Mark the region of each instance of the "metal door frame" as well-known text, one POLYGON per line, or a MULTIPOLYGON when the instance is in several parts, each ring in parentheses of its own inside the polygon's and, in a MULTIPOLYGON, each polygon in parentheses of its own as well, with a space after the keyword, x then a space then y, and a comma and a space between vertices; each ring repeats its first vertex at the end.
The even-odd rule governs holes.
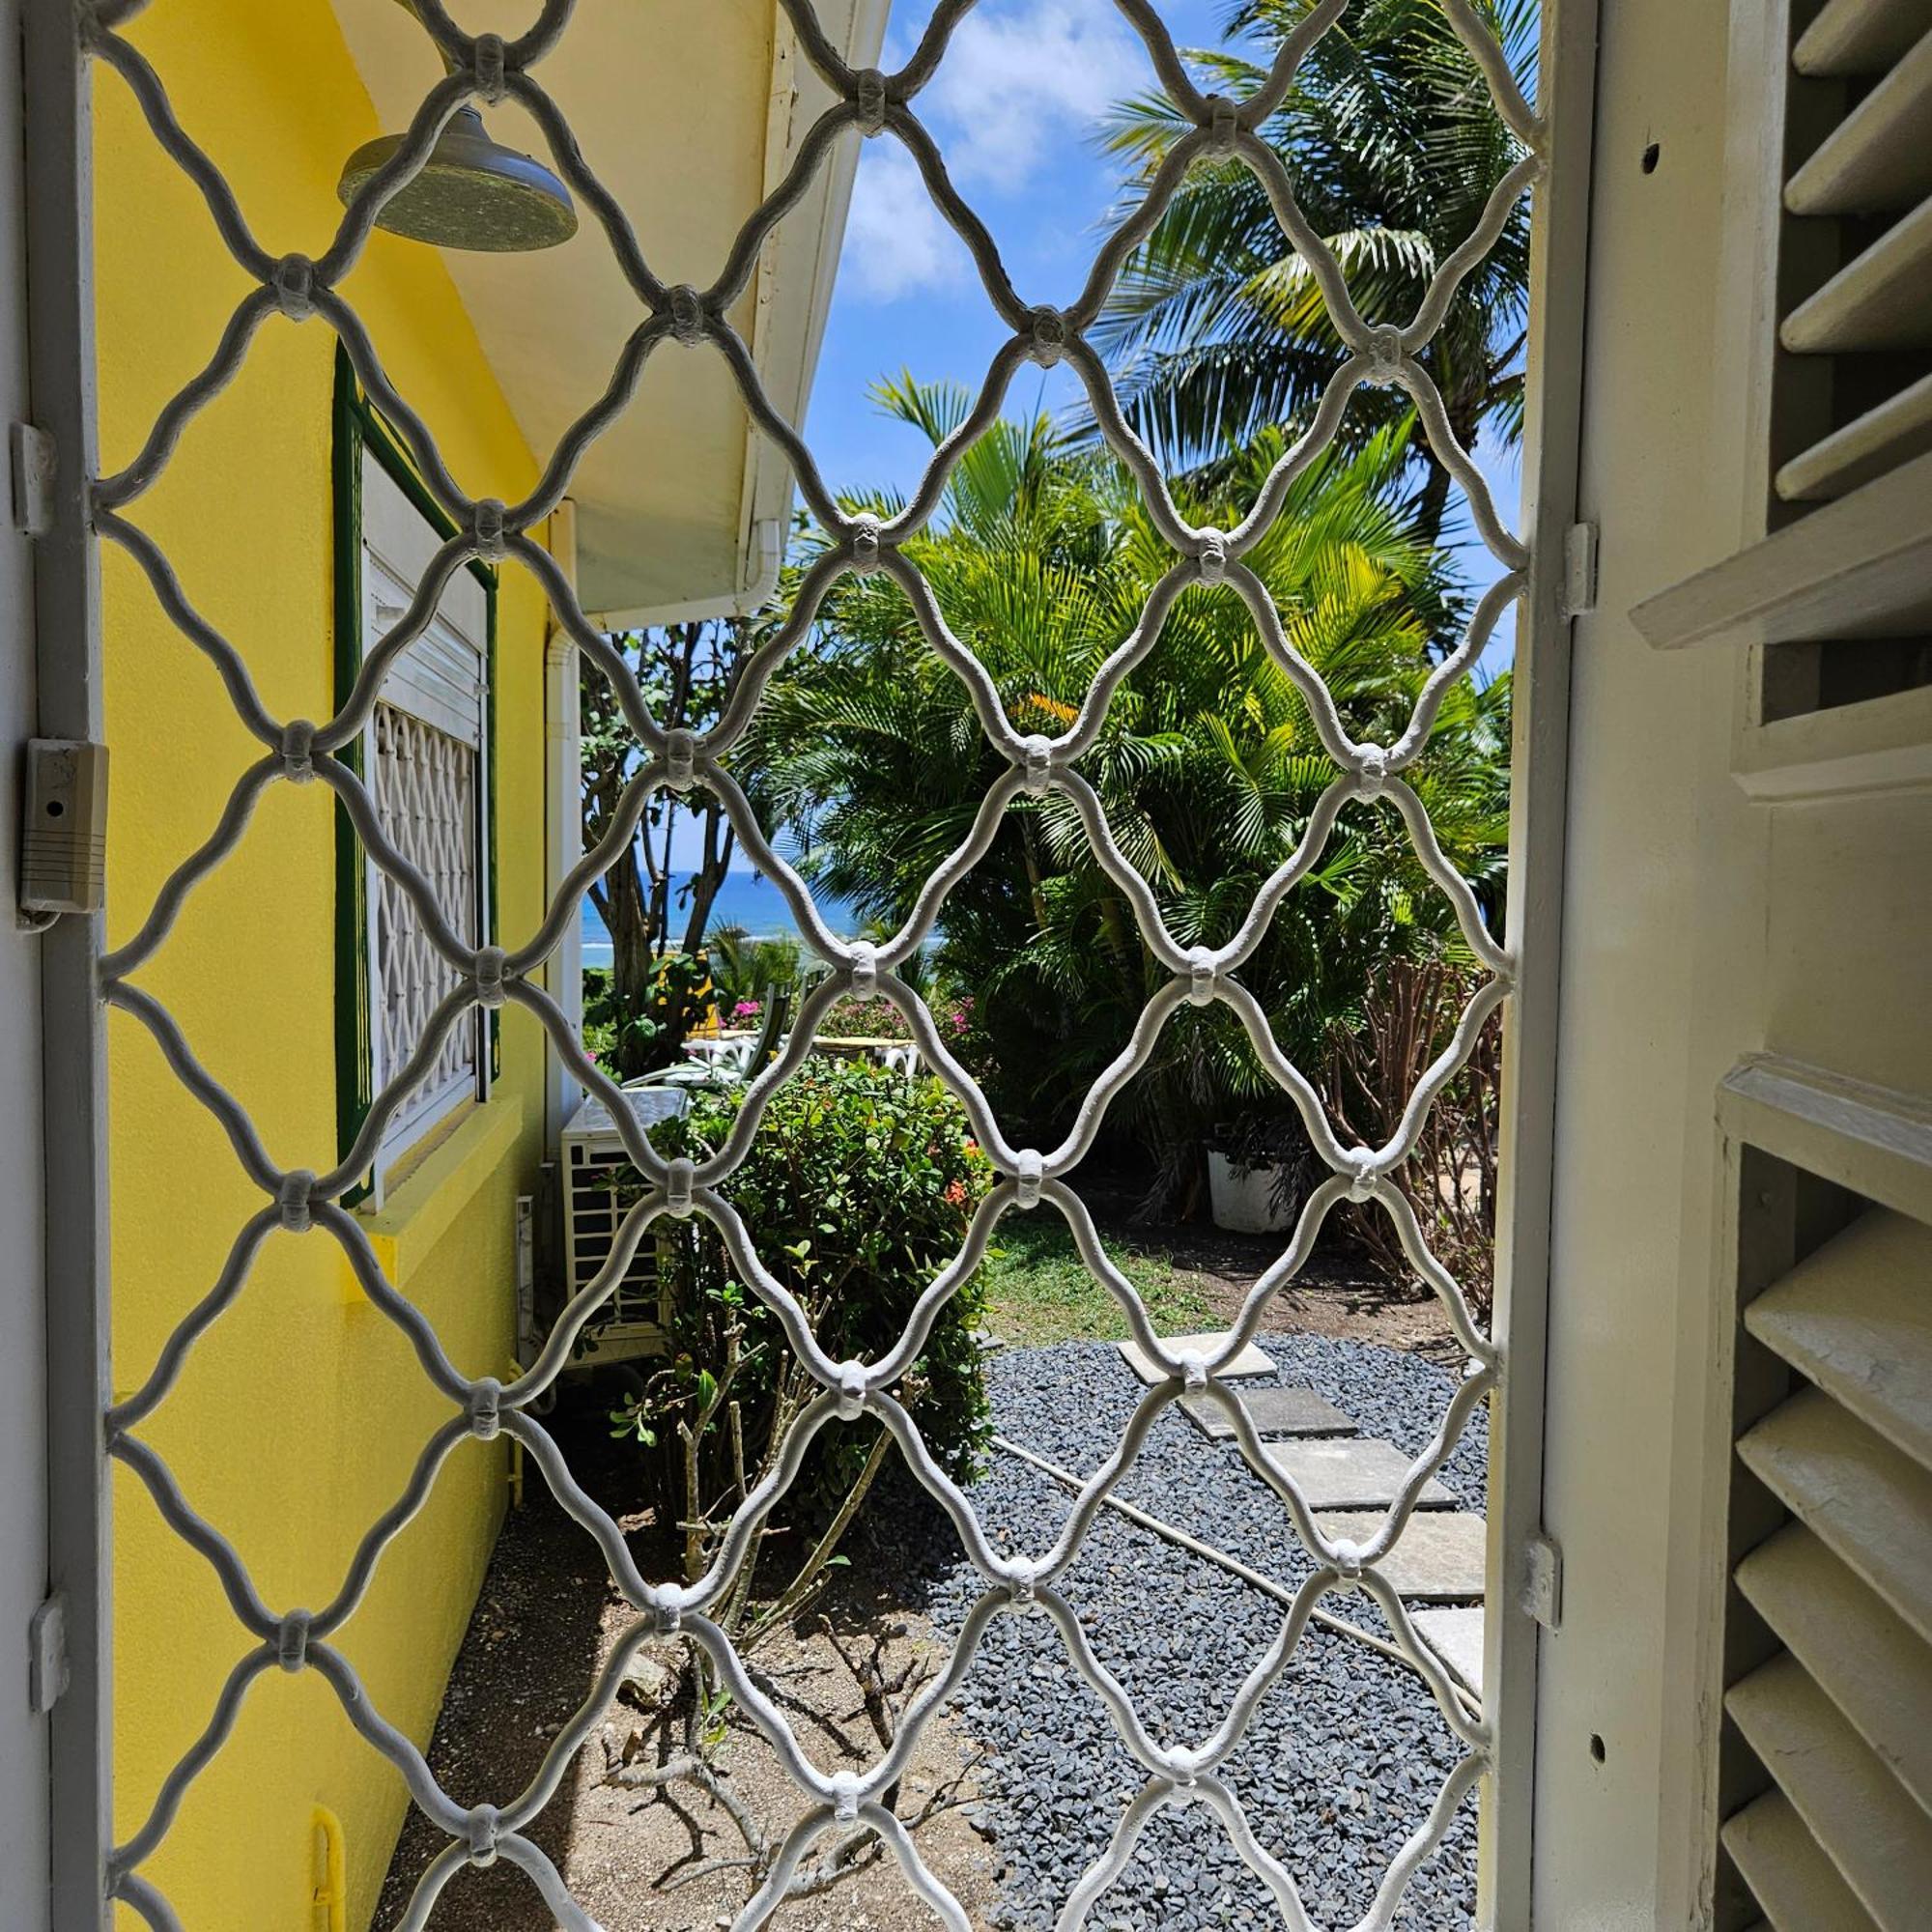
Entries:
MULTIPOLYGON (((46 1379, 44 1372, 44 1181, 41 1123, 40 921, 17 920, 10 906, 0 912, 0 1217, 7 1251, 0 1264, 0 1629, 4 1629, 6 1670, 0 1681, 0 1922, 17 1932, 47 1932, 47 1698, 59 1673, 50 1650, 59 1634, 59 1612, 46 1602, 46 1379), (45 1655, 50 1670, 37 1668, 36 1655, 45 1655)), ((21 839, 26 741, 39 731, 32 602, 34 502, 22 444, 17 473, 0 482, 8 516, 0 531, 0 605, 6 627, 0 659, 0 842, 11 864, 21 839)), ((0 416, 10 440, 30 416, 25 305, 24 90, 20 79, 20 0, 7 0, 0 7, 0 416)))

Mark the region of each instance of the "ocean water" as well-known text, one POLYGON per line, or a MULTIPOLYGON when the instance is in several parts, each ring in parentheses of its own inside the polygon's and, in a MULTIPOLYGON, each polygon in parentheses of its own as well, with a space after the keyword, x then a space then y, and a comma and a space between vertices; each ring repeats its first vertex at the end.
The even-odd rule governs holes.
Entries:
MULTIPOLYGON (((756 939, 799 938, 799 928, 778 885, 760 873, 734 870, 728 874, 712 908, 711 926, 738 926, 756 939)), ((610 965, 612 955, 611 938, 588 896, 582 902, 582 961, 589 966, 610 965)), ((847 938, 857 935, 862 922, 848 904, 819 893, 813 895, 821 916, 837 936, 847 938)), ((681 934, 682 918, 675 891, 673 895, 672 930, 681 934)))

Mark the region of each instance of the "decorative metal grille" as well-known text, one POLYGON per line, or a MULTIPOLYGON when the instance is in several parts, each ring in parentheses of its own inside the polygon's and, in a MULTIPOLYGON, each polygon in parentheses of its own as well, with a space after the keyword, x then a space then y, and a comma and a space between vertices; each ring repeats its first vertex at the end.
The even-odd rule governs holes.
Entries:
POLYGON ((1529 552, 1505 526, 1417 355, 1541 169, 1545 131, 1467 0, 1439 0, 1525 150, 1407 324, 1368 324, 1259 128, 1349 0, 1321 0, 1284 40, 1264 84, 1241 100, 1200 92, 1151 0, 1112 0, 1147 46, 1163 91, 1189 126, 1066 309, 1027 303, 914 109, 974 0, 941 0, 911 59, 894 74, 845 65, 806 0, 781 0, 802 50, 837 97, 706 289, 663 282, 541 83, 542 63, 571 24, 575 0, 545 0, 535 24, 514 39, 464 33, 440 0, 412 0, 450 71, 427 93, 399 153, 359 191, 324 256, 275 255, 253 236, 226 181, 176 118, 159 76, 118 30, 146 0, 80 0, 86 48, 127 79, 159 145, 192 179, 251 287, 206 367, 166 405, 133 464, 94 486, 95 528, 135 558, 177 625, 216 664, 241 720, 264 746, 210 838, 172 874, 136 937, 101 962, 102 996, 147 1028, 188 1091, 214 1115, 264 1198, 216 1285, 172 1336, 144 1385, 107 1412, 107 1450, 142 1481, 166 1520, 210 1562, 255 1646, 237 1663, 202 1736, 165 1781, 149 1819, 108 1858, 108 1889, 159 1932, 181 1922, 144 1868, 261 1672, 316 1670, 450 1842, 424 1871, 403 1926, 415 1932, 465 1861, 519 1865, 568 1932, 596 1932, 526 1828, 555 1793, 641 1643, 674 1630, 700 1644, 809 1803, 740 1927, 764 1925, 815 1838, 859 1820, 881 1835, 913 1888, 955 1932, 969 1921, 877 1795, 899 1776, 923 1726, 965 1676, 991 1618, 1035 1610, 1050 1617, 1147 1777, 1109 1848, 1065 1901, 1061 1926, 1079 1928, 1162 1808, 1197 1801, 1212 1809, 1294 1932, 1313 1924, 1289 1870, 1258 1842, 1222 1767, 1327 1592, 1368 1591, 1465 1748, 1422 1825, 1392 1861, 1361 1927, 1383 1928, 1493 1750, 1378 1566, 1504 1363, 1390 1178, 1514 975, 1403 775, 1421 754, 1439 706, 1523 586, 1529 552), (275 317, 331 327, 457 527, 333 719, 278 721, 262 705, 242 654, 193 609, 161 549, 123 514, 159 474, 185 425, 237 373, 258 329, 275 317), (564 436, 532 495, 515 505, 465 497, 341 291, 383 204, 421 168, 447 119, 469 99, 519 101, 544 130, 556 168, 600 224, 639 302, 639 318, 601 396, 564 436), (420 922, 421 945, 455 976, 384 1082, 355 1147, 328 1172, 280 1169, 238 1102, 206 1072, 168 1009, 133 982, 196 886, 236 845, 269 784, 321 781, 341 800, 375 865, 420 922), (431 620, 447 581, 472 557, 515 561, 538 579, 560 621, 610 682, 643 754, 606 837, 572 871, 537 930, 514 949, 473 945, 341 754, 369 724, 385 669, 431 620), (452 1413, 425 1445, 408 1488, 363 1540, 336 1597, 321 1609, 272 1606, 137 1431, 241 1286, 264 1236, 275 1227, 337 1241, 373 1305, 402 1330, 452 1413), (564 1310, 532 1367, 510 1383, 460 1375, 428 1322, 388 1283, 344 1196, 474 1008, 525 1007, 584 1087, 608 1102, 647 1190, 624 1217, 608 1263, 564 1310), (415 1747, 376 1711, 334 1637, 361 1601, 381 1553, 427 1495, 459 1440, 512 1435, 602 1552, 637 1619, 528 1788, 498 1804, 458 1805, 415 1747), (800 584, 790 615, 708 733, 667 728, 530 530, 557 505, 583 452, 627 405, 649 357, 688 351, 723 355, 755 422, 789 457, 804 501, 833 541, 800 584), (941 445, 911 502, 890 519, 843 511, 798 435, 773 409, 729 312, 748 287, 763 244, 848 128, 903 143, 1009 329, 968 419, 941 445), (724 800, 747 852, 779 884, 828 976, 804 1003, 785 1052, 753 1086, 725 1145, 701 1162, 654 1151, 535 977, 595 878, 633 837, 651 795, 698 783, 724 800), (929 645, 961 680, 1007 770, 898 933, 880 944, 837 939, 793 869, 770 847, 724 764, 777 667, 807 633, 830 585, 845 573, 889 575, 908 598, 929 645), (701 1580, 654 1583, 640 1574, 614 1520, 579 1488, 533 1410, 659 1216, 705 1215, 824 1392, 800 1414, 781 1465, 744 1501, 701 1580), (758 1256, 722 1186, 739 1164, 776 1088, 797 1070, 835 1002, 878 993, 902 1010, 926 1062, 958 1096, 1002 1178, 890 1352, 875 1362, 833 1361, 758 1256), (889 1430, 986 1580, 946 1668, 908 1712, 895 1746, 867 1773, 819 1773, 710 1616, 816 1434, 868 1414, 889 1430), (1197 159, 1235 156, 1252 170, 1315 278, 1346 350, 1314 417, 1234 529, 1191 527, 1122 412, 1088 332, 1122 268, 1197 159), (994 419, 1020 366, 1065 360, 1079 374, 1102 434, 1131 471, 1176 557, 1060 737, 1016 733, 984 668, 953 635, 902 545, 933 517, 950 469, 994 419), (1236 936, 1216 950, 1179 945, 1078 768, 1122 678, 1151 649, 1172 603, 1193 583, 1226 586, 1303 696, 1336 771, 1294 854, 1271 876, 1236 936), (1144 944, 1170 975, 1056 1149, 1015 1149, 898 969, 934 926, 949 892, 989 849, 1011 801, 1058 787, 1079 810, 1098 861, 1132 904, 1144 944), (1044 1205, 1059 1212, 1143 1347, 1165 1370, 1048 1550, 1002 1556, 891 1392, 1005 1214, 1044 1205), (1167 1350, 1066 1179, 1180 1005, 1229 1006, 1300 1116, 1330 1177, 1313 1191, 1286 1250, 1255 1284, 1222 1350, 1207 1358, 1167 1350), (1249 1466, 1271 1488, 1317 1565, 1267 1653, 1252 1662, 1215 1731, 1191 1747, 1161 1747, 1093 1650, 1060 1584, 1161 1409, 1191 1390, 1222 1403, 1249 1466), (1355 387, 1400 384, 1504 569, 1393 745, 1355 742, 1244 557, 1276 517, 1289 484, 1334 437, 1355 387), (1460 1387, 1376 1534, 1360 1545, 1325 1537, 1293 1483, 1275 1470, 1219 1372, 1245 1346, 1341 1200, 1378 1203, 1471 1358, 1460 1387), (1347 810, 1395 810, 1489 977, 1384 1147, 1343 1145, 1306 1074, 1282 1054, 1237 972, 1347 810))
MULTIPOLYGON (((477 750, 385 700, 375 705, 371 790, 383 828, 400 856, 422 875, 453 931, 469 947, 477 940, 480 882, 477 862, 477 750)), ((388 872, 378 872, 372 902, 373 977, 379 1024, 376 1082, 408 1064, 440 1004, 457 984, 459 972, 438 952, 400 883, 388 872)), ((385 1140, 395 1148, 457 1097, 476 1092, 480 1066, 478 1015, 448 1029, 432 1069, 400 1108, 385 1140)))

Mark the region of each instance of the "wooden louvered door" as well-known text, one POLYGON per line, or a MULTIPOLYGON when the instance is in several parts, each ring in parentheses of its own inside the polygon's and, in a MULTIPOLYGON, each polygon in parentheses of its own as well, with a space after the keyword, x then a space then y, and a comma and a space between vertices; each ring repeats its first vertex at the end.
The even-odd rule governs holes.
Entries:
POLYGON ((1811 152, 1790 171, 1782 199, 1789 216, 1816 227, 1811 257, 1818 284, 1784 315, 1783 346, 1802 366, 1791 374, 1809 393, 1775 477, 1779 499, 1796 504, 1836 499, 1932 446, 1932 12, 1921 0, 1833 0, 1796 35, 1791 56, 1795 88, 1805 98, 1793 130, 1811 152))
MULTIPOLYGON (((1924 977, 1919 1010, 1867 1011, 1859 1049, 1836 1065, 1766 1059, 1734 1070, 1720 1098, 1735 1212, 1736 1339, 1717 1886, 1718 1924, 1790 1932, 1913 1932, 1932 1921, 1932 1118, 1918 1067, 1924 977)), ((1790 9, 1752 9, 1774 99, 1764 118, 1765 176, 1780 185, 1757 266, 1761 361, 1748 425, 1763 489, 1764 539, 1657 602, 1650 614, 1657 641, 1690 642, 1749 616, 1733 767, 1768 817, 1767 934, 1831 933, 1850 894, 1867 936, 1842 931, 1843 947, 1912 946, 1923 923, 1927 784, 1932 776, 1932 4, 1918 0, 1801 0, 1790 9)))

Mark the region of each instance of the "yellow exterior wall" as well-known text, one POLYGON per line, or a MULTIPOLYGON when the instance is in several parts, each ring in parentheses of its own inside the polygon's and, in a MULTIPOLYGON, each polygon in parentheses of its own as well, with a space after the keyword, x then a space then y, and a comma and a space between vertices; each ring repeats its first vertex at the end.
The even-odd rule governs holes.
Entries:
MULTIPOLYGON (((445 1415, 402 1336, 359 1296, 330 1237, 276 1233, 164 1406, 139 1432, 169 1461, 192 1505, 234 1541, 271 1607, 319 1606, 335 1594, 362 1532, 404 1489, 419 1447, 445 1415)), ((331 332, 274 317, 234 384, 188 430, 165 479, 130 514, 166 547, 189 598, 242 651, 271 712, 321 719, 332 708, 331 332)), ((174 1011, 206 1066, 242 1101, 278 1163, 326 1170, 336 1159, 333 805, 325 786, 273 786, 240 849, 196 894, 163 951, 137 978, 174 1011)), ((407 1799, 399 1776, 355 1735, 323 1679, 271 1672, 254 1684, 233 1738, 194 1786, 150 1873, 191 1932, 311 1932, 314 1806, 344 1822, 353 1926, 366 1924, 407 1799)), ((338 216, 332 183, 349 148, 380 131, 325 0, 201 0, 152 8, 129 30, 162 74, 183 122, 227 175, 270 251, 323 252, 338 216)), ((164 400, 207 359, 244 282, 218 243, 198 195, 155 145, 118 75, 97 71, 98 265, 103 469, 128 462, 164 400)), ((256 744, 238 724, 213 668, 167 621, 133 565, 104 546, 106 718, 113 761, 109 943, 131 935, 169 871, 209 833, 256 744)), ((110 1017, 115 1388, 139 1386, 169 1331, 214 1280, 234 1236, 263 1199, 136 1022, 110 1017)), ((542 1138, 542 1037, 524 1013, 503 1011, 501 1080, 382 1212, 378 1247, 467 1374, 502 1373, 513 1342, 513 1201, 532 1184, 542 1138)), ((139 1482, 116 1469, 115 1675, 118 1833, 144 1821, 162 1778, 210 1720, 224 1675, 248 1645, 205 1563, 164 1526, 139 1482)), ((426 1507, 393 1546, 340 1642, 383 1716, 426 1742, 504 1501, 504 1446, 463 1443, 426 1507)), ((380 235, 347 286, 395 382, 431 422, 455 475, 471 493, 516 498, 536 471, 438 255, 380 235)), ((499 602, 497 799, 500 936, 512 944, 538 922, 543 889, 543 600, 526 574, 505 567, 499 602)))

